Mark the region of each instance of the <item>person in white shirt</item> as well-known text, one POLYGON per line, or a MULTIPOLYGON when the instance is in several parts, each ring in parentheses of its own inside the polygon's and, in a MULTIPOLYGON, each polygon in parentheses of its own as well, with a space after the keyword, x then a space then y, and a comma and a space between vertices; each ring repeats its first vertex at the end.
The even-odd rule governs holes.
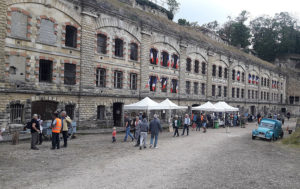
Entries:
POLYGON ((185 133, 185 130, 187 130, 187 137, 189 134, 189 126, 191 125, 191 121, 189 116, 187 113, 185 116, 184 123, 184 127, 182 135, 186 134, 185 133))
POLYGON ((39 115, 38 114, 38 119, 37 120, 39 123, 40 127, 40 131, 38 139, 38 141, 37 141, 39 145, 41 145, 43 141, 43 132, 42 134, 43 129, 42 124, 43 124, 43 120, 41 120, 41 116, 39 115))

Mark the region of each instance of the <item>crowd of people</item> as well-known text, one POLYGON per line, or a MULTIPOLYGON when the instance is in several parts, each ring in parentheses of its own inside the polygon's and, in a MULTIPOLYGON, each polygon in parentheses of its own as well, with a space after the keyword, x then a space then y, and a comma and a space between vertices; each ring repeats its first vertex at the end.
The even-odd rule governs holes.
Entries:
MULTIPOLYGON (((57 112, 53 113, 53 117, 50 128, 51 128, 52 132, 52 150, 59 149, 60 149, 60 133, 62 133, 62 136, 64 143, 63 147, 67 148, 68 134, 68 129, 71 127, 72 121, 65 111, 63 111, 60 113, 57 112)), ((43 121, 39 115, 35 114, 34 113, 32 120, 26 124, 25 129, 30 129, 31 135, 31 149, 34 150, 38 150, 40 149, 35 146, 38 145, 42 145, 43 139, 43 121)))

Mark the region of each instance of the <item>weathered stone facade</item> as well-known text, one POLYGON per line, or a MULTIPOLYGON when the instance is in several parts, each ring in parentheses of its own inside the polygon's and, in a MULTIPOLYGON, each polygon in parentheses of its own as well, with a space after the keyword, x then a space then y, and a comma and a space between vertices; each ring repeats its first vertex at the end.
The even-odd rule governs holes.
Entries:
POLYGON ((224 100, 235 106, 240 107, 242 112, 257 113, 271 113, 280 112, 282 108, 299 108, 286 106, 287 74, 278 67, 241 52, 234 48, 212 40, 199 32, 189 31, 168 20, 163 16, 151 15, 149 9, 145 12, 134 3, 124 3, 117 0, 105 0, 99 1, 87 0, 83 1, 53 0, 1 0, 0 21, 1 36, 0 45, 0 76, 1 124, 5 125, 16 122, 23 123, 35 112, 47 118, 53 109, 66 109, 82 127, 108 127, 121 124, 124 112, 123 105, 135 102, 140 99, 148 96, 158 101, 168 98, 181 105, 191 106, 200 104, 208 100, 215 101, 224 100), (150 49, 155 49, 157 53, 157 61, 150 63, 151 56, 150 49), (155 86, 153 91, 150 90, 154 85, 148 86, 149 77, 154 78, 155 86), (161 61, 166 56, 170 63, 161 65, 161 61), (186 65, 190 59, 190 70, 186 65), (18 20, 21 13, 23 21, 18 20), (251 83, 247 82, 251 74, 251 83))

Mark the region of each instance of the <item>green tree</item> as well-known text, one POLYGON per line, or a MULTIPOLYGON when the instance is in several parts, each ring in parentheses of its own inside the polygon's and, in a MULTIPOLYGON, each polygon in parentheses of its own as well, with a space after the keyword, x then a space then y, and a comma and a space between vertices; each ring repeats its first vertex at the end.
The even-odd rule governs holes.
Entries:
POLYGON ((250 38, 251 36, 249 27, 245 25, 245 22, 248 20, 249 16, 248 17, 249 13, 246 11, 242 11, 239 16, 234 19, 234 20, 229 17, 229 19, 218 32, 219 34, 223 36, 228 40, 230 44, 237 47, 246 48, 250 45, 250 38))
POLYGON ((167 4, 169 8, 169 10, 174 16, 179 9, 180 5, 181 4, 176 1, 178 0, 167 0, 167 4))

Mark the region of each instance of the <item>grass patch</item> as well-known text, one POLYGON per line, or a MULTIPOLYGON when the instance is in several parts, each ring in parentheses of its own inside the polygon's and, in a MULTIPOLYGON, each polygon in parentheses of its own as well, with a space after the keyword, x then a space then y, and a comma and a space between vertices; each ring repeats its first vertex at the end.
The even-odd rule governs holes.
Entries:
POLYGON ((289 145, 297 147, 300 147, 300 129, 297 129, 293 134, 288 137, 283 139, 282 142, 285 145, 289 145))

